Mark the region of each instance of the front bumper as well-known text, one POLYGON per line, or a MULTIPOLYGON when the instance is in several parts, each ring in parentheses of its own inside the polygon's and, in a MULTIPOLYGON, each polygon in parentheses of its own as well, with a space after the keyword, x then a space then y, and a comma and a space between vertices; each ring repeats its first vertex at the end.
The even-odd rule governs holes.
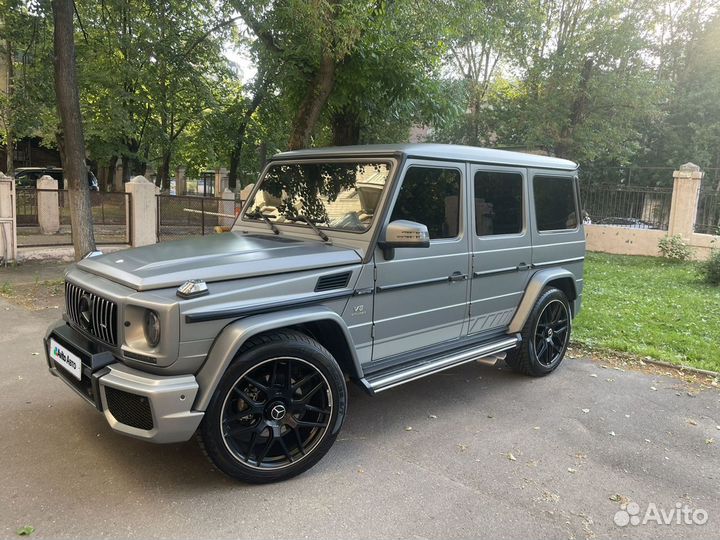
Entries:
POLYGON ((111 352, 95 342, 90 340, 61 320, 50 326, 45 337, 45 353, 50 372, 61 379, 77 393, 104 415, 111 428, 123 434, 157 443, 181 442, 190 439, 201 422, 204 412, 191 410, 199 388, 194 375, 168 376, 155 375, 131 368, 117 361, 111 352), (79 381, 51 358, 49 348, 50 338, 82 359, 81 377, 79 381))

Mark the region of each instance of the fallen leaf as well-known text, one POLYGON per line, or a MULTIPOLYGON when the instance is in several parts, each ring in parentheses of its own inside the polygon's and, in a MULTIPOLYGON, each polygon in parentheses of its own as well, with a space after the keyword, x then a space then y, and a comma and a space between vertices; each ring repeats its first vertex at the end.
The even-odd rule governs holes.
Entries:
POLYGON ((438 418, 437 415, 431 414, 429 416, 430 419, 436 419, 438 418))
POLYGON ((714 438, 707 438, 706 440, 705 438, 705 443, 709 445, 714 443, 714 438))
POLYGON ((576 471, 576 469, 572 468, 567 468, 568 472, 574 474, 576 471))
POLYGON ((595 373, 591 374, 590 373, 590 377, 596 378, 598 377, 597 374, 593 374, 595 373))
POLYGON ((657 388, 653 386, 652 386, 649 388, 653 391, 657 391, 657 388))
MULTIPOLYGON (((538 430, 541 428, 538 426, 534 426, 533 428, 534 430, 538 430)), ((718 426, 718 429, 720 429, 720 426, 718 426)))
POLYGON ((463 452, 467 450, 467 445, 463 444, 457 444, 457 445, 461 452, 463 452))
POLYGON ((17 529, 16 534, 20 536, 28 536, 32 535, 35 531, 35 528, 29 525, 27 525, 17 529))
POLYGON ((697 421, 696 421, 692 419, 688 419, 688 424, 695 426, 697 426, 697 421))
POLYGON ((410 426, 406 426, 405 429, 405 431, 411 431, 414 429, 410 426))
POLYGON ((39 354, 39 352, 32 352, 31 354, 34 356, 38 356, 39 354))
POLYGON ((612 437, 616 436, 616 433, 614 431, 612 431, 608 433, 610 434, 608 435, 614 436, 612 437))
POLYGON ((583 413, 589 413, 590 411, 590 409, 584 408, 582 409, 581 409, 583 413))
POLYGON ((508 452, 507 457, 510 461, 517 461, 516 457, 511 453, 509 453, 508 452))

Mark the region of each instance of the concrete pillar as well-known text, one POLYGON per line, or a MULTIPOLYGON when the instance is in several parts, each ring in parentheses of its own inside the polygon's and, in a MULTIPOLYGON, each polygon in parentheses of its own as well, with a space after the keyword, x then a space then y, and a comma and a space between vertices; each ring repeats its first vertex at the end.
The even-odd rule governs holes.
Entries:
POLYGON ((228 179, 228 170, 224 168, 220 168, 215 170, 215 196, 218 197, 223 193, 224 189, 228 187, 229 184, 228 179))
POLYGON ((157 243, 157 203, 156 196, 159 192, 159 188, 142 176, 136 176, 125 184, 125 191, 130 194, 126 210, 126 222, 130 228, 130 244, 134 247, 157 243))
POLYGON ((218 218, 219 225, 225 227, 230 227, 234 224, 235 208, 235 193, 226 188, 222 193, 221 201, 219 203, 218 208, 219 208, 218 212, 223 215, 218 218), (228 216, 234 216, 232 217, 226 217, 228 216))
POLYGON ((17 244, 16 211, 16 203, 15 182, 14 178, 6 176, 0 171, 0 258, 6 264, 17 259, 17 244))
POLYGON ((186 195, 186 171, 184 167, 179 167, 176 172, 176 195, 186 195))
POLYGON ((58 191, 58 181, 47 174, 37 180, 37 203, 38 221, 41 234, 56 234, 60 228, 60 213, 58 191), (41 191, 43 190, 54 190, 52 191, 41 191))
POLYGON ((124 173, 122 163, 122 159, 118 158, 114 164, 113 187, 113 191, 117 192, 121 192, 124 190, 123 185, 123 175, 124 173))
POLYGON ((696 216, 700 188, 702 179, 704 175, 699 166, 692 163, 686 163, 673 173, 674 182, 668 231, 668 235, 680 235, 688 240, 693 233, 696 216))

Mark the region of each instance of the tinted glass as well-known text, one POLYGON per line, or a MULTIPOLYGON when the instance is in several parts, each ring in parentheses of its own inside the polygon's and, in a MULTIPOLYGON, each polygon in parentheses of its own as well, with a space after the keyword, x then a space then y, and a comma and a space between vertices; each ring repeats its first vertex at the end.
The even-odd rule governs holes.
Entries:
POLYGON ((573 179, 568 177, 536 176, 533 181, 534 196, 537 227, 539 231, 570 229, 576 228, 578 224, 575 194, 573 187, 573 179))
POLYGON ((423 167, 410 167, 405 175, 400 193, 394 207, 390 220, 408 220, 417 222, 427 226, 431 239, 452 238, 457 236, 459 228, 460 189, 461 175, 457 169, 450 169, 423 167))
POLYGON ((521 174, 484 171, 478 171, 474 176, 475 217, 476 233, 480 236, 511 234, 517 234, 523 230, 523 211, 522 178, 521 174))
POLYGON ((259 189, 246 207, 243 219, 263 220, 262 216, 277 223, 288 223, 306 227, 302 216, 321 227, 357 232, 366 231, 370 227, 390 172, 390 164, 382 162, 329 162, 309 163, 276 164, 270 167, 262 179, 259 189))

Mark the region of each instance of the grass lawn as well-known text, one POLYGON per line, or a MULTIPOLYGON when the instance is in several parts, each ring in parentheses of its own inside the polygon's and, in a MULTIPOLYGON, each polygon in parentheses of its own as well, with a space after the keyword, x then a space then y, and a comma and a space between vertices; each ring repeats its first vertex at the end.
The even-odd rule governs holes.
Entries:
POLYGON ((573 340, 585 346, 622 351, 659 360, 716 371, 720 371, 720 288, 704 284, 695 263, 672 263, 659 258, 588 253, 585 269, 585 283, 582 312, 576 320, 573 331, 573 340))

